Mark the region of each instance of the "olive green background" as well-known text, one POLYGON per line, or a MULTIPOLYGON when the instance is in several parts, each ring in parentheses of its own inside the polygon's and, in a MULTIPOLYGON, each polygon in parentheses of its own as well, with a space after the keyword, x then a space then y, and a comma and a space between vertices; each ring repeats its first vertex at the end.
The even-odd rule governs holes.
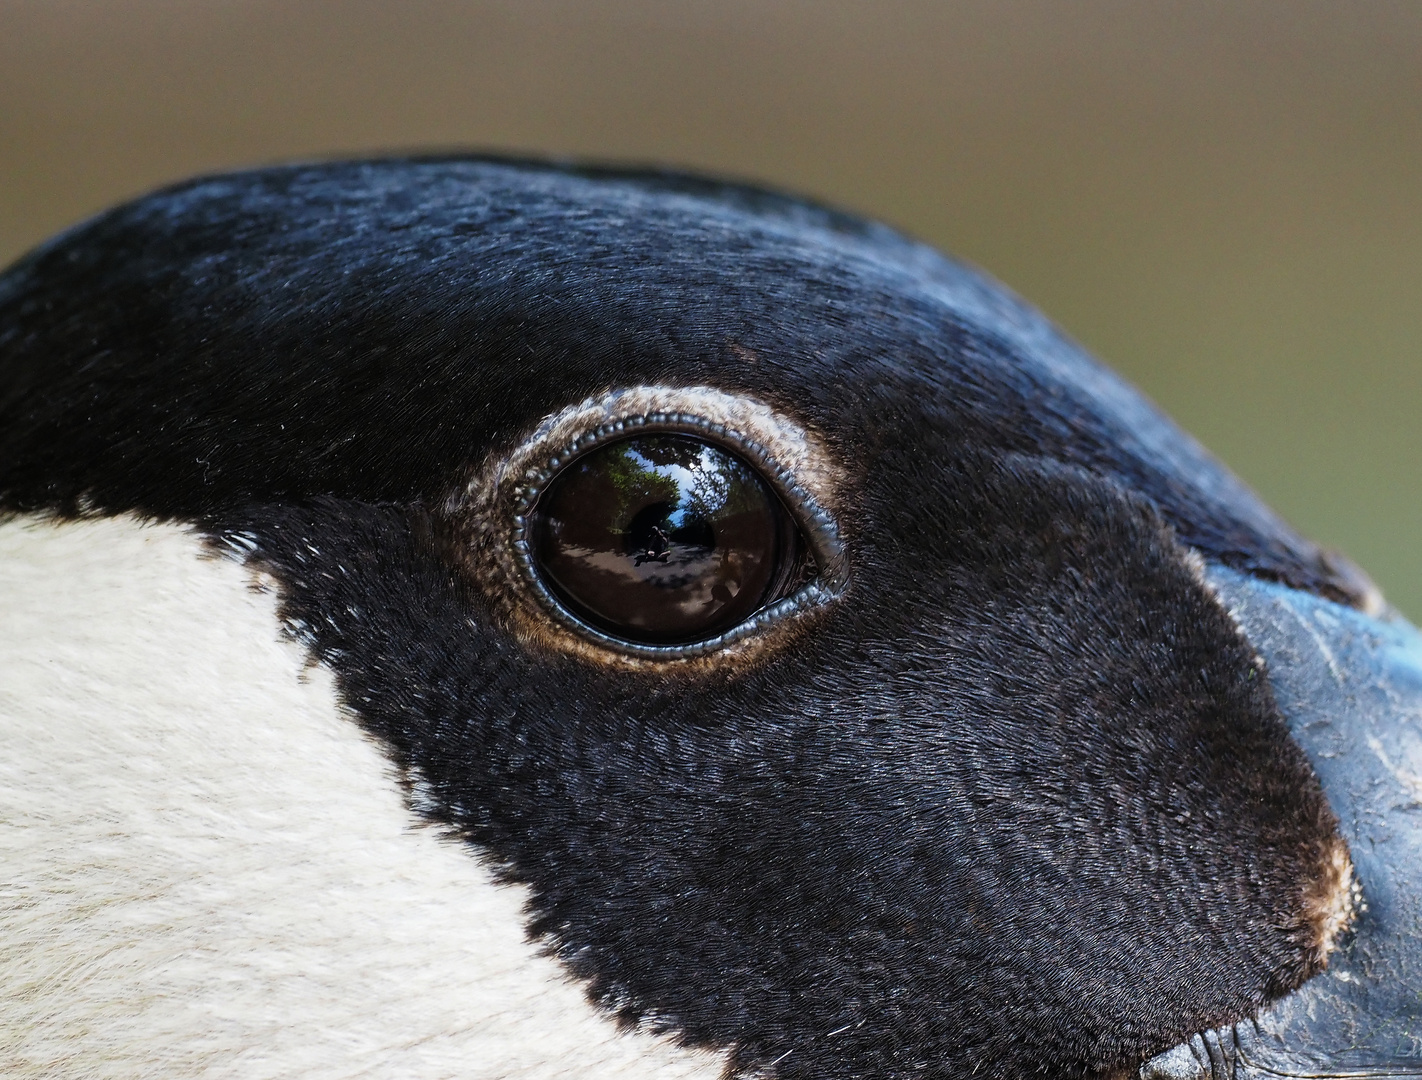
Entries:
POLYGON ((200 170, 376 149, 465 146, 679 164, 787 187, 883 218, 979 264, 1029 298, 1164 406, 1303 530, 1352 554, 1405 611, 1422 618, 1422 48, 1422 4, 1412 0, 1113 2, 1106 0, 863 0, 503 0, 499 2, 230 0, 0 0, 0 262, 103 205, 200 170))

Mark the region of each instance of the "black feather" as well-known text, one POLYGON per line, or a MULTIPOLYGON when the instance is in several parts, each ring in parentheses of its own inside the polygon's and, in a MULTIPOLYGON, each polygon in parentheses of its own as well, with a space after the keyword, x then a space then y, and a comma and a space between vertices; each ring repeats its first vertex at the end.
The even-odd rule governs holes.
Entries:
POLYGON ((1104 1075, 1298 986, 1314 963, 1299 904, 1336 825, 1242 638, 1194 573, 1191 553, 1339 599, 1357 599, 1354 582, 1288 529, 1193 442, 1001 288, 890 231, 785 198, 693 179, 445 158, 302 166, 197 181, 115 210, 33 254, 0 282, 0 500, 11 510, 135 512, 246 534, 282 585, 288 622, 337 673, 345 701, 422 788, 418 805, 533 888, 532 925, 607 1009, 784 1077, 1104 1075), (519 645, 480 586, 446 556, 442 500, 474 466, 552 412, 597 391, 647 383, 706 385, 759 398, 817 432, 847 471, 849 591, 796 642, 709 684, 686 671, 618 671, 519 645))

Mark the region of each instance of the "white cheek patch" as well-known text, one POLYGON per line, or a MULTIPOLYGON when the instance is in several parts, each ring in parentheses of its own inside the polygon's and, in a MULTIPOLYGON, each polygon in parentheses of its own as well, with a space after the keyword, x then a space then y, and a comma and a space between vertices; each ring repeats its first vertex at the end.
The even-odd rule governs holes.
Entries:
POLYGON ((478 1078, 488 1080, 719 1078, 726 1060, 644 1032, 620 1032, 523 933, 524 889, 496 884, 473 851, 422 825, 406 806, 386 758, 337 705, 332 677, 279 635, 275 595, 253 589, 251 573, 236 563, 207 556, 201 539, 185 528, 107 519, 57 525, 16 520, 0 527, 0 1074, 8 1078, 478 1078))

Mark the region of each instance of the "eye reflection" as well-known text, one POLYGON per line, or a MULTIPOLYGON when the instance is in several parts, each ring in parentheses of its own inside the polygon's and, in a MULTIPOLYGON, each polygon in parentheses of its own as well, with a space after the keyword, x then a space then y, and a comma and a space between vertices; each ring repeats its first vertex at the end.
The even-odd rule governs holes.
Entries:
POLYGON ((549 588, 575 615, 602 630, 640 643, 678 644, 707 639, 728 630, 780 596, 794 575, 798 559, 798 532, 786 509, 753 467, 730 451, 686 434, 637 436, 602 446, 577 459, 556 476, 540 496, 531 516, 530 539, 536 565, 549 588))

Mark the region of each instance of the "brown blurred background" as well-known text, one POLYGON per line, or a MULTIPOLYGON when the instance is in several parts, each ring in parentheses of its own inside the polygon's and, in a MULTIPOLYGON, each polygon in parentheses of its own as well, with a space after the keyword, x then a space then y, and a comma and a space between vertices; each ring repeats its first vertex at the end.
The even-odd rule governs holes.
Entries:
POLYGON ((1102 0, 501 0, 487 3, 446 0, 0 0, 0 264, 60 227, 118 200, 193 172, 299 157, 395 148, 467 146, 678 164, 783 186, 885 219, 979 264, 1032 300, 1176 416, 1303 530, 1352 554, 1405 612, 1422 617, 1422 6, 1414 0, 1192 0, 1188 3, 1102 0))

